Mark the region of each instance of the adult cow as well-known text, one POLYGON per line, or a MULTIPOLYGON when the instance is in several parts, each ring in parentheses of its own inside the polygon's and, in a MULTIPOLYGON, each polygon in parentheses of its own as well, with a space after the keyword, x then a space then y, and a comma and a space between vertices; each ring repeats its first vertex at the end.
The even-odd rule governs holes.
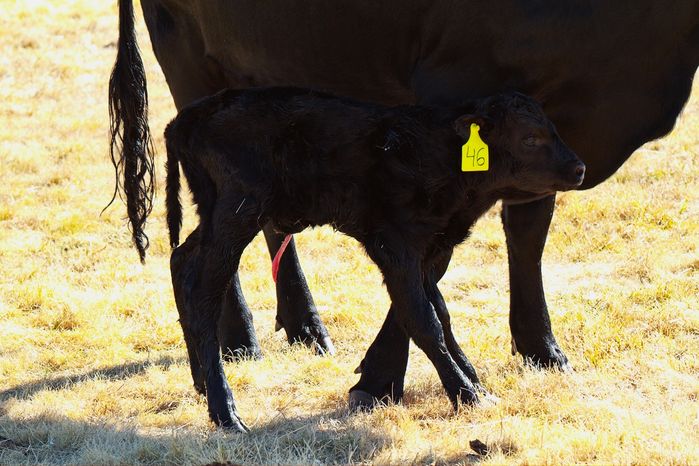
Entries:
MULTIPOLYGON (((280 0, 140 0, 152 44, 178 108, 222 88, 279 85, 310 87, 387 104, 409 103, 446 104, 514 89, 538 97, 563 138, 588 166, 583 189, 594 187, 615 172, 637 147, 669 132, 689 95, 693 77, 699 62, 699 0, 637 0, 632 3, 601 0, 382 0, 302 0, 291 2, 280 0)), ((143 258, 147 242, 142 226, 152 200, 153 157, 149 148, 146 83, 134 31, 132 0, 119 0, 120 27, 117 59, 110 84, 113 160, 121 173, 135 244, 143 258)), ((553 195, 521 204, 503 206, 502 218, 507 240, 510 274, 510 325, 515 349, 525 357, 543 365, 566 367, 569 363, 553 337, 542 285, 540 261, 553 211, 553 195)), ((289 340, 303 340, 327 351, 332 347, 315 308, 292 244, 282 260, 277 287, 279 325, 285 328, 289 340)), ((409 340, 389 316, 362 364, 362 378, 356 388, 378 396, 402 382, 409 340)), ((259 353, 250 315, 234 276, 221 324, 223 351, 259 353)), ((265 235, 271 254, 276 252, 283 238, 266 228, 265 235)))

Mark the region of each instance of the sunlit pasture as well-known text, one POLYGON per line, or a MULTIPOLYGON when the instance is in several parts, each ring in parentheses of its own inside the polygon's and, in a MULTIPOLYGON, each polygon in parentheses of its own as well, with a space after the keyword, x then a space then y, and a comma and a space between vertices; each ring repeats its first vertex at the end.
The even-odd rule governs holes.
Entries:
MULTIPOLYGON (((148 73, 151 108, 150 119, 157 151, 159 188, 156 207, 147 228, 152 243, 146 265, 141 265, 130 241, 123 205, 119 201, 101 213, 113 194, 114 174, 108 155, 107 80, 116 53, 117 25, 116 3, 81 0, 0 1, 0 407, 0 464, 291 463, 359 463, 606 464, 698 464, 699 456, 699 88, 668 137, 645 145, 606 183, 590 191, 560 195, 543 262, 545 285, 555 333, 576 371, 564 373, 531 369, 509 353, 507 254, 497 207, 478 223, 472 238, 459 248, 442 284, 457 337, 498 402, 453 412, 431 364, 422 353, 412 348, 404 403, 361 414, 347 413, 347 391, 359 378, 353 372, 379 328, 389 304, 378 271, 354 241, 323 227, 297 236, 301 259, 312 291, 337 348, 335 357, 319 357, 303 346, 289 346, 282 332, 274 332, 275 298, 268 255, 260 237, 245 252, 240 277, 264 351, 264 360, 229 363, 225 367, 241 413, 252 433, 238 436, 216 429, 208 419, 205 400, 193 390, 171 288, 168 246, 163 207, 164 151, 161 131, 175 112, 164 78, 153 56, 138 5, 138 34, 148 73), (476 438, 489 446, 490 454, 480 457, 468 445, 476 438)), ((184 228, 191 231, 196 221, 190 206, 184 228)))

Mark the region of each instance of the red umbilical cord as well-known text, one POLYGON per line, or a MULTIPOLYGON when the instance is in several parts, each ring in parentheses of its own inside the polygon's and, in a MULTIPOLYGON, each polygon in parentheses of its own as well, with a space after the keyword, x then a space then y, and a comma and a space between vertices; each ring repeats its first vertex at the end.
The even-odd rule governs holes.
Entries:
POLYGON ((288 234, 284 239, 280 247, 276 253, 273 259, 272 264, 272 273, 274 282, 276 283, 281 259, 293 235, 288 234))

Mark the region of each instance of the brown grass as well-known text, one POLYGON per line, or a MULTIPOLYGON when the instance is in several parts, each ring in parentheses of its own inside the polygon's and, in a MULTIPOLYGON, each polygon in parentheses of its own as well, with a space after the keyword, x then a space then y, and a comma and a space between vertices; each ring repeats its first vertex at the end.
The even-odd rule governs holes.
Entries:
MULTIPOLYGON (((161 191, 149 230, 152 241, 147 266, 141 266, 132 247, 120 204, 99 215, 110 196, 114 178, 107 156, 106 83, 115 54, 116 8, 87 0, 0 1, 0 262, 0 464, 34 463, 400 463, 567 464, 572 463, 699 464, 699 196, 699 100, 692 99, 670 137, 644 146, 610 181, 591 191, 561 195, 544 258, 545 283, 555 331, 577 372, 563 374, 531 370, 509 354, 506 251, 496 210, 480 221, 471 240, 459 250, 441 286, 452 311, 458 337, 491 391, 501 398, 500 403, 453 413, 432 367, 421 353, 412 351, 405 404, 382 408, 370 414, 347 415, 346 391, 358 378, 351 372, 377 332, 388 304, 377 270, 354 242, 323 228, 299 234, 301 257, 314 295, 339 351, 334 358, 316 358, 304 347, 288 347, 282 334, 273 332, 275 302, 267 254, 259 237, 243 256, 242 279, 265 354, 265 361, 227 364, 227 374, 251 433, 243 437, 216 430, 208 421, 205 403, 192 388, 170 285, 161 191), (475 438, 485 442, 490 453, 479 459, 468 445, 475 438)), ((167 87, 154 59, 139 12, 139 34, 150 82, 152 128, 157 136, 174 113, 167 87)), ((162 164, 162 137, 155 138, 162 164)), ((191 209, 184 224, 194 226, 191 209)))

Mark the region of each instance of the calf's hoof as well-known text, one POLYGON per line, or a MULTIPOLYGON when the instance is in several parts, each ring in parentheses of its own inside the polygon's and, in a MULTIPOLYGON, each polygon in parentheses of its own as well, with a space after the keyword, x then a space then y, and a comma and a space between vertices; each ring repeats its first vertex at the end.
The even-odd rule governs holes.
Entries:
POLYGON ((197 393, 201 395, 206 396, 206 388, 204 383, 200 383, 196 382, 192 385, 197 393))
MULTIPOLYGON (((348 406, 351 412, 364 411, 370 411, 379 406, 390 404, 398 404, 402 399, 402 387, 398 390, 394 388, 390 389, 384 389, 381 394, 375 395, 365 390, 357 388, 352 388, 349 393, 348 406)), ((394 385, 389 386, 394 387, 394 385)))
POLYGON ((232 432, 237 432, 244 433, 250 431, 240 417, 237 412, 232 394, 228 385, 224 381, 224 385, 213 383, 207 385, 207 401, 209 417, 216 425, 232 432))
POLYGON ((331 356, 335 355, 335 349, 333 344, 329 336, 325 336, 319 341, 314 342, 314 350, 317 355, 325 356, 323 355, 331 356))
POLYGON ((478 396, 478 405, 485 407, 497 405, 500 401, 500 398, 494 395, 488 391, 480 384, 475 384, 474 387, 478 396))
POLYGON ((212 421, 218 426, 223 428, 228 431, 232 432, 245 433, 250 431, 237 413, 235 409, 232 409, 232 405, 227 402, 223 409, 215 410, 210 407, 209 414, 212 421))
POLYGON ((481 399, 478 394, 475 386, 471 386, 469 387, 462 387, 459 391, 456 397, 450 397, 455 409, 458 410, 462 406, 475 406, 481 404, 481 399))
POLYGON ((232 413, 232 415, 227 417, 224 419, 217 418, 214 422, 215 424, 229 432, 236 433, 248 433, 249 429, 242 420, 236 413, 232 413))
POLYGON ((372 410, 380 403, 379 400, 369 393, 363 390, 356 389, 349 392, 349 398, 348 403, 350 412, 367 412, 372 410))

